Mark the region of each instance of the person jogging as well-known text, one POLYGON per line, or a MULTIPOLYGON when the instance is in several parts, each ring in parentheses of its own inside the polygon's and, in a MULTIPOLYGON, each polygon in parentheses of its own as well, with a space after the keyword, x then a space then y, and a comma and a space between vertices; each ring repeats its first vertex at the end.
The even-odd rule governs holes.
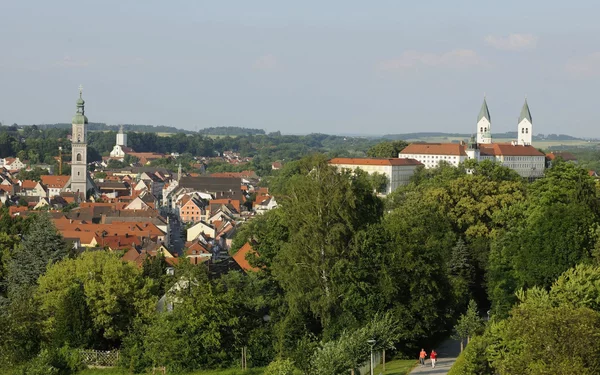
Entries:
POLYGON ((430 356, 432 368, 435 368, 437 357, 437 353, 432 349, 430 356))
POLYGON ((419 354, 419 361, 422 367, 423 366, 425 365, 425 359, 427 356, 427 355, 426 351, 422 348, 421 352, 419 354))

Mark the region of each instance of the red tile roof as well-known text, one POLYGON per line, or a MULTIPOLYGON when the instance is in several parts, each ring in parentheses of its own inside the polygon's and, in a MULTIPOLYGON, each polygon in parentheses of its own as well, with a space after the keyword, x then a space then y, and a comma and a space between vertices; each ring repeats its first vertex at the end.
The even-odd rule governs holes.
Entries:
POLYGON ((401 154, 416 154, 439 155, 445 155, 466 156, 465 145, 456 143, 411 143, 401 151, 401 154))
POLYGON ((240 210, 240 202, 239 200, 225 199, 214 199, 209 201, 209 205, 210 205, 212 210, 213 205, 226 205, 230 204, 231 205, 236 209, 239 214, 240 210))
POLYGON ((542 152, 538 150, 534 147, 530 145, 522 146, 524 145, 516 145, 509 143, 494 143, 490 144, 479 144, 480 151, 482 154, 509 156, 546 156, 542 152))
POLYGON ((329 164, 340 165, 340 164, 351 165, 372 165, 395 166, 417 166, 423 164, 418 161, 413 159, 403 158, 402 159, 398 158, 334 158, 329 161, 329 164))
POLYGON ((249 242, 245 243, 233 256, 233 258, 240 268, 246 272, 249 271, 258 271, 258 268, 251 266, 246 258, 247 254, 254 254, 259 255, 253 249, 249 242))
MULTIPOLYGON (((450 143, 412 143, 402 150, 401 154, 449 155, 460 156, 466 156, 466 144, 450 143)), ((479 148, 482 155, 505 156, 544 156, 544 154, 531 145, 517 145, 510 143, 493 143, 489 144, 479 144, 479 148)))
POLYGON ((69 179, 69 176, 55 175, 42 175, 41 178, 43 184, 51 188, 60 188, 62 189, 67 183, 69 179))
POLYGON ((38 183, 36 181, 28 180, 23 180, 21 185, 22 189, 34 189, 38 183))
POLYGON ((558 157, 562 158, 565 161, 577 161, 577 158, 572 154, 568 152, 551 152, 547 154, 546 153, 546 158, 550 160, 554 160, 558 157))

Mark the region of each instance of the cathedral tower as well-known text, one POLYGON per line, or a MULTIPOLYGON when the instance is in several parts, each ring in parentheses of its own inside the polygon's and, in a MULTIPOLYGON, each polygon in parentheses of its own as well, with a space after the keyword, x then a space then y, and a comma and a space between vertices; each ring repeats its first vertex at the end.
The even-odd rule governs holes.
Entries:
POLYGON ((477 129, 477 143, 482 144, 488 144, 492 143, 491 128, 491 117, 488 108, 485 96, 484 95, 484 100, 478 116, 477 129))
POLYGON ((85 102, 82 98, 82 88, 80 85, 79 90, 79 98, 76 103, 76 113, 72 120, 72 136, 71 140, 72 144, 72 157, 70 186, 71 192, 79 192, 84 194, 92 187, 88 185, 87 162, 87 131, 86 126, 88 122, 84 109, 85 102))
POLYGON ((123 129, 123 125, 120 125, 119 130, 116 137, 116 145, 122 146, 125 147, 127 146, 127 134, 125 134, 123 129))
POLYGON ((530 111, 528 105, 526 98, 519 117, 517 133, 518 137, 518 145, 531 145, 532 143, 533 132, 532 125, 532 119, 530 111))

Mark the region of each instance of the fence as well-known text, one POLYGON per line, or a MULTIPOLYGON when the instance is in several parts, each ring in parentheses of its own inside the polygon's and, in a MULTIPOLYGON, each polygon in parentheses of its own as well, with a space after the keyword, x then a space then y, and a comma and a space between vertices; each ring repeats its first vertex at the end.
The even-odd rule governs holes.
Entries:
MULTIPOLYGON (((358 369, 358 375, 365 375, 370 374, 370 359, 360 367, 358 369)), ((378 351, 377 352, 373 352, 373 364, 374 368, 378 366, 381 362, 382 356, 382 352, 378 351)), ((378 374, 373 374, 376 375, 378 374)))
POLYGON ((117 366, 119 358, 119 351, 117 350, 110 351, 88 350, 81 349, 79 352, 82 358, 83 363, 88 366, 97 367, 113 367, 117 366))

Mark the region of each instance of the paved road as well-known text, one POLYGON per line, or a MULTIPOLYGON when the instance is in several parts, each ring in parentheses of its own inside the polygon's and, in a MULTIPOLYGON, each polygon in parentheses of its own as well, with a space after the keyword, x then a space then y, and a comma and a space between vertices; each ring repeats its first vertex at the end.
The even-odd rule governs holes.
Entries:
MULTIPOLYGON (((450 369, 451 368, 460 352, 460 345, 458 341, 452 339, 448 339, 443 342, 439 348, 435 348, 438 353, 438 358, 435 369, 431 367, 431 363, 429 359, 426 360, 426 365, 422 366, 418 365, 410 374, 421 374, 440 375, 447 374, 450 369)), ((426 351, 430 354, 431 348, 426 351)))

